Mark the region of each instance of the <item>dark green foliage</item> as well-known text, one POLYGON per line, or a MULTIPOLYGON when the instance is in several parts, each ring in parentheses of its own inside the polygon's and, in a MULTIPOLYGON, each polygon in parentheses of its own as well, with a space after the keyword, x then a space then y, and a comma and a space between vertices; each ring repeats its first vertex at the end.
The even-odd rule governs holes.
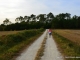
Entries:
POLYGON ((51 13, 45 14, 40 14, 36 16, 37 15, 31 14, 30 16, 26 16, 22 17, 23 16, 18 17, 15 19, 16 23, 14 23, 14 24, 9 21, 10 20, 6 18, 3 22, 4 22, 4 23, 0 25, 0 31, 4 31, 17 30, 23 30, 28 29, 26 30, 31 29, 37 29, 42 28, 49 29, 47 28, 60 29, 80 29, 80 16, 78 16, 74 15, 72 18, 70 13, 61 13, 57 15, 54 16, 53 13, 49 12, 51 13))
POLYGON ((20 32, 16 34, 7 35, 3 36, 0 37, 0 60, 11 60, 9 59, 13 57, 12 56, 22 48, 22 46, 28 45, 29 44, 35 40, 31 38, 34 37, 40 34, 45 30, 41 28, 41 29, 25 30, 22 32, 20 32))

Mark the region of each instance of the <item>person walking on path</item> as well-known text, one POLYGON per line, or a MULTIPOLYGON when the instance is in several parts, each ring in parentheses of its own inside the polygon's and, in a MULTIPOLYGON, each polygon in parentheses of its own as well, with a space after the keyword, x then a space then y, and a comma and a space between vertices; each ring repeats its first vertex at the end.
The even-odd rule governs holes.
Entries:
POLYGON ((52 35, 52 30, 50 28, 49 31, 48 29, 49 37, 52 35))

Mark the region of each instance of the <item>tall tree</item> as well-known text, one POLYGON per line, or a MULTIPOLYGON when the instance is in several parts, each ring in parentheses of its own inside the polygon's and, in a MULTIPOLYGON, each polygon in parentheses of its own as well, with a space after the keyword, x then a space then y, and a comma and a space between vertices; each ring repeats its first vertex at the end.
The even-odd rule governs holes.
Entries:
POLYGON ((27 18, 27 23, 30 23, 31 17, 29 15, 27 18))
POLYGON ((28 16, 24 16, 24 21, 27 21, 28 20, 28 16))
POLYGON ((29 17, 31 17, 31 21, 37 22, 36 21, 36 15, 33 14, 29 17))
POLYGON ((4 25, 8 25, 11 24, 11 23, 7 17, 3 22, 4 25))
POLYGON ((45 19, 49 22, 51 22, 54 17, 53 13, 49 12, 51 13, 47 14, 47 19, 45 19))
POLYGON ((21 15, 19 18, 20 23, 21 22, 25 21, 24 20, 24 19, 21 15))
POLYGON ((69 13, 64 14, 66 15, 67 20, 69 20, 71 18, 71 14, 69 13))
POLYGON ((18 16, 15 20, 18 24, 19 21, 19 18, 18 16))
POLYGON ((40 14, 36 17, 38 18, 40 22, 44 23, 46 19, 46 14, 40 14))

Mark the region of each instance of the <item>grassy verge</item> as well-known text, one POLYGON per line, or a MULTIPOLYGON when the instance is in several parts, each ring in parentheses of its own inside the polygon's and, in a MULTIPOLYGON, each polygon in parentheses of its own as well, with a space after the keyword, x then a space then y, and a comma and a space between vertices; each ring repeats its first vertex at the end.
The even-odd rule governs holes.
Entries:
POLYGON ((41 60, 41 57, 45 54, 42 52, 44 52, 46 40, 47 38, 47 36, 46 36, 43 41, 41 46, 37 53, 36 58, 35 56, 35 60, 41 60))
POLYGON ((58 34, 54 32, 53 31, 53 36, 55 40, 60 51, 63 55, 65 60, 80 60, 80 46, 75 43, 71 41, 66 38, 65 38, 62 36, 61 36, 58 34))
POLYGON ((44 30, 40 29, 38 30, 36 30, 24 31, 20 33, 20 32, 16 34, 13 34, 2 37, 0 37, 0 44, 1 42, 0 47, 0 60, 10 60, 14 57, 13 56, 17 55, 15 54, 17 53, 25 47, 29 45, 34 41, 36 40, 34 39, 36 39, 41 35, 44 30))

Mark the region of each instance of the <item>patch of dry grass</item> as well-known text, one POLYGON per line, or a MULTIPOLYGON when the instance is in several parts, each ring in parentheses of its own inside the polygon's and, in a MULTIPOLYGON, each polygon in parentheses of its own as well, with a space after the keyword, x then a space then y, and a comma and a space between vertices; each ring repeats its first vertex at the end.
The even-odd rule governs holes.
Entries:
POLYGON ((15 34, 19 32, 22 32, 20 31, 0 31, 0 36, 3 36, 11 34, 15 34))
POLYGON ((79 33, 78 34, 76 32, 80 32, 80 30, 55 30, 53 31, 53 36, 57 44, 58 49, 60 50, 61 53, 62 53, 62 55, 63 55, 65 60, 80 60, 80 58, 77 58, 77 57, 80 57, 80 46, 79 43, 80 43, 80 41, 79 41, 79 33), (67 59, 66 57, 68 57, 67 59), (72 56, 73 58, 71 58, 72 56), (74 33, 75 32, 75 33, 74 33))
POLYGON ((72 41, 72 42, 76 42, 75 43, 80 45, 80 30, 53 30, 53 31, 66 38, 72 41))

